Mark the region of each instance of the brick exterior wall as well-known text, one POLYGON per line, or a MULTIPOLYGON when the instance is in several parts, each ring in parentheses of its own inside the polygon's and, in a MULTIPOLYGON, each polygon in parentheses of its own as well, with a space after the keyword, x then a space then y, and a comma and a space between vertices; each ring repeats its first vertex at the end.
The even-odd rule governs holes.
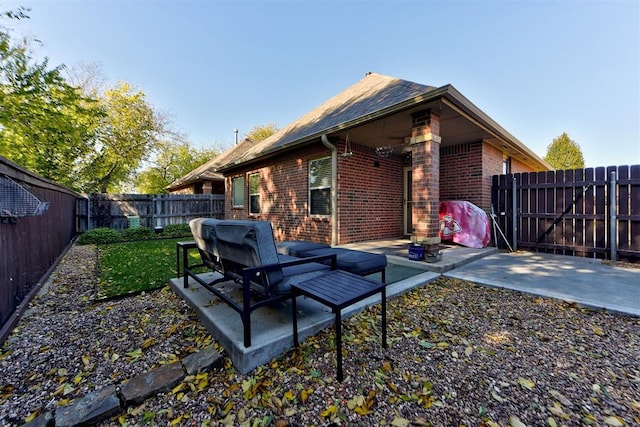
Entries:
MULTIPOLYGON (((502 174, 504 153, 497 148, 485 142, 478 141, 476 142, 441 148, 440 173, 440 197, 441 201, 450 200, 466 200, 476 205, 487 212, 490 212, 491 198, 491 176, 502 174)), ((528 172, 534 170, 513 158, 511 158, 511 173, 528 172)))
POLYGON ((349 157, 338 156, 338 205, 340 206, 338 222, 339 245, 353 242, 391 238, 397 238, 402 235, 403 219, 403 165, 400 155, 392 155, 387 158, 381 158, 375 155, 374 149, 352 144, 353 155, 349 157))
MULTIPOLYGON (((270 161, 227 177, 228 190, 225 199, 225 219, 257 219, 272 221, 276 241, 297 239, 331 243, 331 219, 327 217, 309 217, 308 212, 308 175, 309 161, 332 155, 320 142, 292 154, 286 154, 270 161), (261 179, 261 215, 248 215, 248 175, 259 172, 261 179), (232 208, 231 179, 241 175, 245 176, 245 206, 241 208, 232 208)), ((338 146, 338 244, 397 237, 402 234, 402 163, 399 155, 385 159, 378 158, 372 149, 351 143, 353 156, 344 157, 339 154, 345 151, 341 142, 338 146)))
POLYGON ((440 157, 440 200, 444 201, 449 200, 466 200, 481 207, 482 201, 482 182, 483 172, 482 168, 483 146, 482 142, 475 142, 446 147, 441 147, 440 157))

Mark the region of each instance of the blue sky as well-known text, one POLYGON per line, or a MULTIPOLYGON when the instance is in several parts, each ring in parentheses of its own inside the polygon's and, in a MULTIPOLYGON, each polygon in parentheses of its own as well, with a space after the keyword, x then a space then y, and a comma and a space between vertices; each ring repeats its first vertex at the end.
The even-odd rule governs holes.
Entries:
POLYGON ((587 166, 640 164, 640 1, 302 1, 79 1, 0 1, 0 11, 22 5, 31 8, 31 20, 11 25, 17 34, 37 38, 44 44, 35 51, 39 57, 49 57, 51 65, 98 63, 110 84, 122 79, 143 90, 154 107, 170 115, 175 128, 185 133, 194 145, 223 149, 233 144, 235 127, 241 136, 255 126, 273 122, 282 127, 364 77, 369 71, 436 86, 451 84, 542 158, 553 139, 565 132, 580 145, 587 166))

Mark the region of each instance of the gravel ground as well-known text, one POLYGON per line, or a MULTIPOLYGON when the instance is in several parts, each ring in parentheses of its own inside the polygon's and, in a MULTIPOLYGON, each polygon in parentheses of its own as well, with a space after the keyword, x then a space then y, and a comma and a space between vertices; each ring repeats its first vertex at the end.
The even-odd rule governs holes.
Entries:
MULTIPOLYGON (((331 328, 305 341, 300 349, 244 375, 237 374, 227 357, 223 368, 188 378, 168 393, 154 397, 101 425, 245 425, 256 426, 319 425, 566 426, 579 425, 640 426, 640 319, 590 310, 548 299, 477 286, 461 281, 441 278, 424 287, 388 301, 389 349, 380 348, 379 307, 374 307, 344 322, 344 383, 335 382, 335 347, 331 328)), ((199 323, 188 306, 167 289, 114 301, 95 302, 96 250, 91 246, 73 246, 59 265, 48 288, 35 299, 0 353, 0 425, 21 425, 26 420, 114 382, 119 382, 211 345, 223 351, 199 323)))

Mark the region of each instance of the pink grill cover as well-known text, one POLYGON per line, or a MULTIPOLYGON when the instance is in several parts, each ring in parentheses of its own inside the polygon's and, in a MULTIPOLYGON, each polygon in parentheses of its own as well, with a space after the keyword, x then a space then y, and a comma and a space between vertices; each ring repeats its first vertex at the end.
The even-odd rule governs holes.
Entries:
POLYGON ((487 246, 490 241, 490 221, 486 213, 481 209, 475 205, 467 201, 442 201, 439 206, 439 216, 440 236, 443 241, 453 241, 454 243, 473 248, 481 248, 487 246))

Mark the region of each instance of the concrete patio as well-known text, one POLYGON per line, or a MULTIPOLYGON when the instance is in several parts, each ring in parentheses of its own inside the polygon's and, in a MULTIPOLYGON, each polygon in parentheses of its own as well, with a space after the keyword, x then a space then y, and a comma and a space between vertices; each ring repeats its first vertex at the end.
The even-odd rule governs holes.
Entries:
MULTIPOLYGON (((263 307, 252 313, 252 344, 248 349, 243 346, 243 329, 240 315, 227 305, 216 298, 208 291, 191 279, 188 288, 183 288, 183 278, 175 278, 170 281, 172 289, 193 307, 202 323, 212 335, 227 351, 236 369, 244 374, 293 348, 293 332, 291 306, 290 300, 271 307, 263 307)), ((347 248, 387 254, 389 266, 387 270, 387 299, 428 283, 446 272, 496 252, 495 248, 474 249, 458 246, 442 246, 442 260, 434 263, 411 261, 407 258, 409 240, 399 239, 354 244, 341 246, 347 248), (412 277, 407 277, 402 272, 407 269, 411 269, 412 277)), ((334 317, 329 308, 308 298, 298 298, 298 324, 300 340, 316 334, 325 328, 333 325, 334 317)), ((343 319, 362 311, 368 307, 380 303, 380 297, 376 295, 353 305, 341 311, 343 319)), ((237 300, 241 299, 240 288, 232 282, 228 282, 226 291, 237 300)), ((368 276, 380 281, 380 273, 368 276)), ((212 279, 217 273, 204 273, 212 279)))

